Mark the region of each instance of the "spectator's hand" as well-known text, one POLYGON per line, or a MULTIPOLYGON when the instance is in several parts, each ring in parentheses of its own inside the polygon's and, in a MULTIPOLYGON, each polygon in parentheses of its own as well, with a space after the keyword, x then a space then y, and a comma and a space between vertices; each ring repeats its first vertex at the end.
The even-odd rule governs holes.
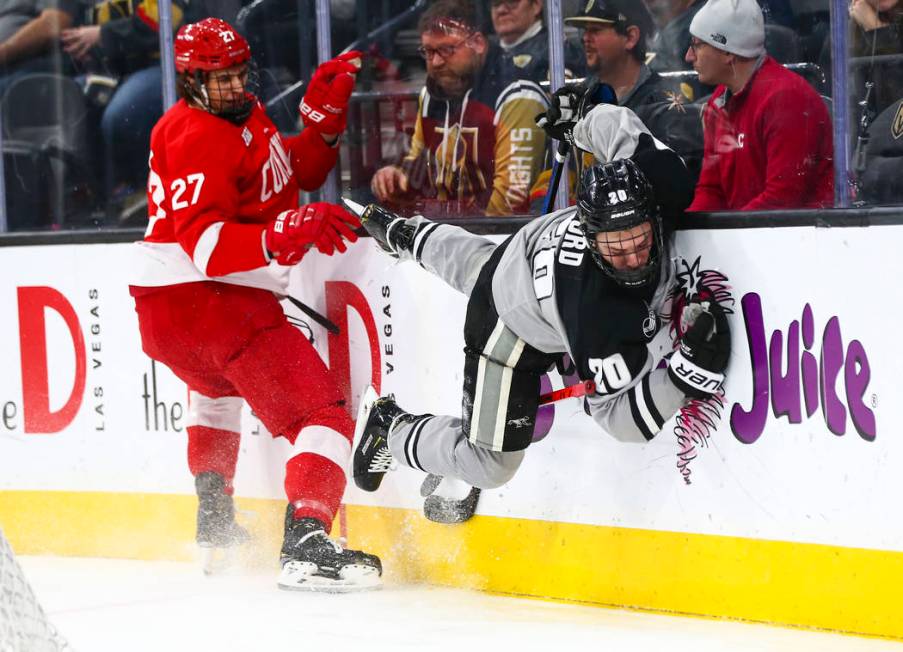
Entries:
POLYGON ((93 25, 66 29, 61 32, 61 40, 64 51, 77 61, 82 61, 88 57, 92 49, 96 47, 100 42, 100 25, 93 25))
POLYGON ((299 107, 304 126, 318 131, 327 142, 332 142, 346 128, 346 114, 350 96, 354 88, 355 76, 360 70, 362 53, 358 51, 350 51, 320 65, 314 73, 299 107))
POLYGON ((408 191, 409 185, 407 175, 397 166, 389 165, 378 170, 371 181, 371 189, 373 193, 380 202, 384 202, 388 200, 397 200, 400 196, 408 191))
POLYGON ((324 255, 332 255, 335 251, 344 252, 346 248, 344 241, 354 242, 358 239, 353 229, 361 226, 358 218, 339 206, 323 202, 318 202, 283 212, 268 225, 265 231, 264 244, 268 258, 273 259, 281 265, 290 265, 298 263, 313 245, 324 255))
POLYGON ((552 139, 563 140, 569 139, 576 122, 587 114, 592 107, 601 103, 617 104, 617 100, 613 89, 607 84, 596 82, 587 86, 580 84, 565 84, 551 95, 549 109, 535 118, 537 123, 552 139))
POLYGON ((679 349, 672 355, 668 369, 669 376, 676 386, 688 396, 695 398, 702 398, 720 391, 730 356, 731 340, 729 325, 725 312, 718 302, 712 299, 703 300, 695 299, 684 308, 680 322, 680 330, 683 334, 680 338, 679 349))
POLYGON ((882 27, 886 27, 887 23, 883 22, 878 15, 877 9, 873 3, 869 0, 851 0, 849 8, 849 14, 865 31, 872 31, 882 27))

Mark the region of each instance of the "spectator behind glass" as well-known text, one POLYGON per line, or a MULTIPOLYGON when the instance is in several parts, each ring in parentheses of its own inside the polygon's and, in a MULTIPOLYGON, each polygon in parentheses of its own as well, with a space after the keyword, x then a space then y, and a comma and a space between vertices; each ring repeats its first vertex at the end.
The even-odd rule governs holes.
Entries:
POLYGON ((0 3, 0 95, 15 78, 24 74, 43 72, 62 72, 62 65, 58 44, 61 31, 73 24, 78 9, 77 0, 6 0, 0 3))
POLYGON ((697 72, 702 83, 719 85, 704 110, 704 160, 691 211, 782 209, 831 206, 833 200, 832 129, 829 116, 822 98, 799 76, 785 69, 765 53, 763 14, 755 0, 710 0, 697 14, 690 26, 692 41, 685 56, 697 72))
POLYGON ((645 0, 660 29, 651 42, 650 48, 654 54, 649 64, 652 69, 659 72, 684 70, 693 67, 683 58, 690 44, 689 26, 694 17, 705 4, 706 0, 645 0))
POLYGON ((900 182, 900 172, 903 168, 903 97, 886 108, 869 127, 868 143, 865 148, 865 164, 860 179, 861 195, 860 199, 869 204, 903 204, 903 186, 900 182))
MULTIPOLYGON (((515 76, 539 82, 549 78, 549 60, 548 33, 543 23, 543 0, 491 0, 491 20, 496 36, 490 39, 502 48, 502 61, 512 66, 515 76)), ((565 40, 564 49, 566 76, 582 76, 586 73, 581 49, 569 40, 565 40)))
POLYGON ((378 170, 371 181, 371 189, 378 201, 402 212, 420 212, 429 217, 485 215, 496 216, 527 213, 529 189, 543 162, 546 136, 533 119, 547 108, 546 96, 538 85, 528 80, 509 81, 502 71, 500 46, 491 44, 478 25, 473 5, 463 0, 440 0, 428 8, 418 22, 421 43, 420 52, 426 62, 427 72, 426 86, 420 93, 415 129, 410 148, 401 165, 389 165, 378 170))
POLYGON ((630 108, 653 134, 685 159, 695 182, 702 159, 702 138, 699 108, 685 105, 686 98, 675 84, 670 83, 646 65, 647 43, 654 33, 654 24, 651 16, 643 3, 630 0, 594 0, 583 5, 578 15, 564 19, 566 23, 581 28, 588 70, 601 82, 609 84, 615 91, 619 105, 630 108))
POLYGON ((619 104, 635 110, 640 105, 667 99, 665 93, 671 89, 663 79, 645 64, 648 40, 654 32, 654 25, 651 17, 642 2, 631 0, 590 0, 576 16, 566 18, 564 23, 581 28, 582 40, 589 74, 610 85, 615 91, 619 104))
MULTIPOLYGON (((867 58, 878 55, 903 55, 903 3, 899 0, 852 0, 849 9, 852 33, 851 56, 867 58)), ((855 65, 853 71, 856 88, 854 100, 861 100, 865 94, 865 83, 871 81, 874 85, 871 109, 876 113, 881 113, 903 95, 903 56, 899 60, 879 64, 868 61, 855 65)))
MULTIPOLYGON (((86 73, 100 74, 108 78, 106 91, 95 94, 90 82, 98 82, 88 76, 89 97, 96 97, 98 108, 101 112, 100 124, 103 153, 101 157, 109 212, 117 217, 134 202, 140 203, 144 198, 150 133, 153 126, 163 113, 162 98, 162 70, 159 63, 158 0, 142 0, 133 4, 114 0, 95 4, 92 11, 92 24, 62 31, 62 41, 66 51, 86 73)), ((177 29, 182 22, 186 5, 184 0, 172 2, 173 29, 177 29)), ((142 211, 135 213, 143 219, 142 211)))

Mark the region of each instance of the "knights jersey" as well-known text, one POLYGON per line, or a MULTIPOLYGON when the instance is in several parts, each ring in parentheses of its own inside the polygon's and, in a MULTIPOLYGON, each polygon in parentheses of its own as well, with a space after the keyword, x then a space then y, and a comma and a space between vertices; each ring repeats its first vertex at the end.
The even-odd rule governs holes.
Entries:
POLYGON ((417 119, 410 149, 402 164, 420 210, 431 217, 471 215, 482 210, 487 215, 508 215, 528 212, 529 191, 544 162, 546 140, 545 133, 536 125, 535 116, 547 109, 547 98, 539 85, 527 79, 513 79, 500 61, 501 52, 498 46, 492 46, 482 69, 462 98, 445 98, 430 81, 420 94, 417 119))
POLYGON ((281 212, 298 206, 298 189, 312 190, 320 186, 336 161, 337 149, 327 145, 319 134, 309 129, 294 137, 283 138, 257 102, 247 120, 239 126, 200 109, 193 108, 183 99, 170 109, 155 126, 151 136, 148 187, 149 221, 143 241, 136 244, 140 261, 131 285, 142 287, 155 287, 195 281, 214 280, 284 292, 290 267, 267 261, 264 250, 265 227, 281 212))

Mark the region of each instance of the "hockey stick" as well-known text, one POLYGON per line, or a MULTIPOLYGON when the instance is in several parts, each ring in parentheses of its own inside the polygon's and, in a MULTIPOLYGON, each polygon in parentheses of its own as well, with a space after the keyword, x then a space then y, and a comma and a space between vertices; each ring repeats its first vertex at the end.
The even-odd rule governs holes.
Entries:
MULTIPOLYGON (((577 165, 578 179, 581 172, 581 156, 579 150, 574 143, 572 134, 569 130, 563 139, 559 140, 554 155, 554 159, 551 177, 542 208, 542 215, 548 214, 552 210, 559 188, 562 171, 566 168, 565 164, 569 151, 573 151, 577 165)), ((588 86, 574 110, 578 118, 582 118, 594 105, 606 103, 617 105, 617 98, 613 89, 609 84, 601 83, 596 80, 588 86)), ((545 128, 548 117, 544 117, 538 123, 541 128, 545 128)))
POLYGON ((560 140, 555 150, 553 167, 549 185, 546 194, 541 211, 542 215, 548 214, 553 206, 556 198, 561 179, 562 171, 566 166, 565 165, 570 146, 567 140, 560 140))
POLYGON ((334 335, 339 335, 341 331, 339 327, 335 323, 300 301, 289 295, 285 296, 293 305, 318 324, 324 328, 330 333, 334 335))
MULTIPOLYGON (((421 486, 420 491, 421 495, 424 499, 423 514, 429 520, 444 524, 455 524, 469 520, 474 514, 481 491, 478 487, 472 487, 467 495, 461 499, 448 498, 433 494, 442 481, 443 477, 435 474, 428 474, 421 486)), ((557 390, 539 396, 539 405, 545 405, 568 398, 577 398, 596 394, 594 381, 588 380, 557 390)))

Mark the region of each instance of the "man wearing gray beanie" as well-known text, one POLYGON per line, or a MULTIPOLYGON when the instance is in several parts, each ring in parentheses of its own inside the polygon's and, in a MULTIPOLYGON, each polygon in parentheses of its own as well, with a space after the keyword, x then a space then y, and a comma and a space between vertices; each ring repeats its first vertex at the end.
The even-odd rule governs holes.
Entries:
POLYGON ((701 83, 718 86, 706 106, 703 118, 705 140, 703 166, 690 211, 782 209, 831 206, 833 201, 832 132, 829 114, 822 98, 798 75, 785 69, 765 52, 764 18, 756 0, 709 0, 690 24, 691 43, 685 58, 697 72, 701 83))

